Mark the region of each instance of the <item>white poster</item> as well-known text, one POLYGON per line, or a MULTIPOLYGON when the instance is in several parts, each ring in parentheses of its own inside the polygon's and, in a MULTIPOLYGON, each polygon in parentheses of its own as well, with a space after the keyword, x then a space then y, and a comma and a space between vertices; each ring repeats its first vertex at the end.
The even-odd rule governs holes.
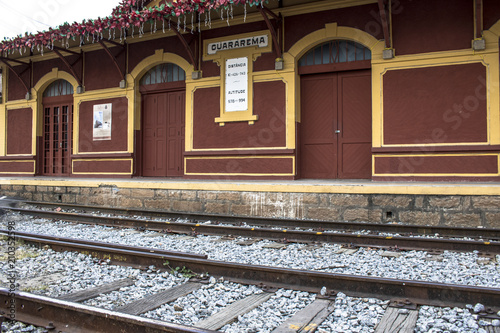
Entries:
POLYGON ((94 111, 93 116, 93 141, 102 140, 111 140, 111 135, 112 103, 106 104, 94 105, 93 110, 94 111))
POLYGON ((248 108, 248 59, 246 56, 241 58, 227 59, 225 73, 226 77, 225 82, 225 112, 240 111, 246 111, 248 108))

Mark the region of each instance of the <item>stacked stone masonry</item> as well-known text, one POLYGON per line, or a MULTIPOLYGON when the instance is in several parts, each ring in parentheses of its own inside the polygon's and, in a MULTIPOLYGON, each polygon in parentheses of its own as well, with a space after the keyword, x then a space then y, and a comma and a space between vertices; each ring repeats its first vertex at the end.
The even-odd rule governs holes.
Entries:
POLYGON ((336 221, 357 221, 381 223, 394 222, 422 225, 500 228, 500 196, 457 196, 356 194, 247 192, 190 190, 142 189, 119 188, 114 186, 84 187, 1 185, 2 195, 23 198, 30 201, 35 201, 143 209, 179 212, 282 218, 291 218, 336 221))

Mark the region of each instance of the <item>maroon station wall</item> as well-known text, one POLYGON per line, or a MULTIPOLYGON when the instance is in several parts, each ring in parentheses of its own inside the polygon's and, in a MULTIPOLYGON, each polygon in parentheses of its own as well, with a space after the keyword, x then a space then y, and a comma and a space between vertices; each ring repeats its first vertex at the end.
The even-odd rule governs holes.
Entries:
MULTIPOLYGON (((389 70, 383 77, 384 99, 384 116, 383 144, 394 147, 374 148, 376 174, 412 173, 417 174, 454 174, 458 176, 471 173, 496 174, 499 161, 491 156, 479 156, 486 151, 500 150, 499 146, 484 147, 487 140, 487 121, 485 79, 487 70, 481 63, 472 64, 393 70, 389 70), (445 145, 431 148, 418 145, 427 143, 445 145), (391 152, 395 157, 379 156, 391 152), (404 145, 417 145, 406 149, 404 145)), ((220 115, 220 88, 201 88, 194 91, 193 130, 193 152, 186 152, 186 174, 206 173, 223 176, 229 173, 274 174, 290 174, 294 171, 293 160, 296 150, 286 149, 286 87, 282 81, 254 83, 254 114, 260 117, 252 126, 245 122, 227 123, 222 127, 213 120, 220 115)), ((392 37, 397 56, 430 52, 470 49, 474 28, 473 5, 470 0, 392 0, 392 37)), ((140 132, 128 133, 128 99, 124 97, 81 103, 80 108, 79 155, 72 155, 74 170, 88 176, 104 173, 126 173, 130 171, 130 159, 141 155, 126 153, 129 135, 135 135, 136 149, 140 147, 140 132), (112 141, 92 141, 92 116, 94 104, 113 103, 112 141)), ((366 32, 378 39, 383 39, 383 31, 377 3, 285 17, 284 51, 288 51, 299 40, 330 23, 356 28, 366 32)), ((0 161, 14 160, 10 163, 0 163, 0 172, 33 172, 32 142, 32 109, 7 109, 6 122, 6 157, 0 157, 0 161)), ((85 91, 117 88, 122 76, 103 49, 84 53, 85 57, 65 53, 65 58, 72 64, 77 76, 84 78, 85 91)), ((123 72, 130 72, 144 59, 154 54, 157 49, 176 54, 189 61, 188 53, 176 36, 162 37, 159 30, 157 39, 128 44, 128 50, 107 44, 123 72)), ((269 29, 263 21, 205 30, 201 36, 201 45, 206 40, 269 29)), ((32 74, 28 69, 20 76, 27 85, 32 75, 32 87, 54 68, 69 72, 59 57, 33 63, 32 74)), ((499 20, 500 0, 483 0, 483 27, 488 29, 499 20)), ((26 91, 22 83, 9 69, 7 101, 24 100, 26 91)), ((254 72, 274 70, 275 52, 263 54, 253 62, 254 72)), ((220 68, 214 61, 202 61, 201 68, 204 78, 220 76, 220 68)), ((195 46, 196 34, 186 33, 184 37, 193 52, 199 51, 195 46)), ((24 66, 15 66, 17 73, 24 71, 24 66)), ((387 177, 376 176, 380 181, 387 177)))
POLYGON ((28 175, 33 175, 35 164, 34 156, 32 154, 32 129, 33 125, 32 112, 32 108, 21 108, 19 109, 7 109, 6 122, 6 148, 7 156, 0 157, 0 174, 7 176, 21 173, 25 173, 28 175))
POLYGON ((425 0, 414 1, 410 0, 396 0, 392 12, 392 21, 393 45, 397 55, 401 55, 462 49, 467 49, 471 47, 471 42, 474 38, 473 34, 474 30, 474 18, 472 14, 473 4, 470 0, 459 0, 447 1, 425 0))
POLYGON ((485 151, 498 151, 500 147, 487 145, 487 131, 486 68, 482 63, 467 64, 396 70, 389 70, 383 77, 384 96, 383 101, 383 118, 384 122, 383 141, 384 145, 393 145, 393 147, 374 148, 375 158, 375 174, 417 174, 409 179, 415 179, 420 174, 443 174, 442 180, 453 179, 482 179, 495 180, 498 170, 498 158, 493 155, 484 155, 485 151), (465 178, 468 174, 483 174, 484 177, 465 178), (396 156, 376 156, 380 153, 392 153, 396 156), (415 147, 406 147, 402 145, 412 145, 415 147))
POLYGON ((203 151, 185 152, 188 157, 186 164, 186 173, 205 173, 225 175, 232 173, 272 174, 291 174, 293 170, 293 150, 283 149, 286 145, 286 90, 285 83, 281 81, 274 81, 270 82, 257 82, 253 84, 254 93, 253 108, 253 113, 259 117, 252 126, 245 122, 229 122, 222 126, 215 122, 215 118, 220 116, 220 87, 197 89, 194 94, 193 131, 193 149, 210 151, 203 151), (224 155, 225 159, 196 159, 196 157, 213 157, 224 155), (267 154, 283 155, 283 158, 273 158, 262 156, 267 154), (216 149, 229 149, 233 152, 218 151, 216 149), (276 148, 269 150, 258 150, 261 148, 276 148), (246 151, 241 148, 255 148, 246 151))
POLYGON ((22 108, 18 109, 7 109, 6 120, 6 148, 7 156, 0 157, 0 174, 6 176, 13 175, 17 175, 20 173, 25 173, 28 175, 33 175, 35 164, 34 157, 32 154, 32 129, 33 125, 31 108, 22 108))
POLYGON ((193 126, 194 132, 193 149, 209 149, 230 148, 234 149, 247 148, 278 147, 284 147, 286 143, 284 120, 285 120, 285 85, 281 80, 271 82, 262 82, 254 83, 254 114, 260 118, 251 126, 246 122, 229 122, 222 126, 215 122, 215 118, 220 117, 220 88, 205 88, 196 90, 194 96, 194 107, 193 126))
POLYGON ((326 11, 286 17, 285 22, 285 35, 284 40, 286 52, 298 41, 302 38, 315 31, 325 28, 325 24, 335 22, 340 26, 345 26, 357 28, 372 35, 377 39, 383 39, 383 32, 380 20, 379 10, 377 4, 371 4, 369 5, 357 6, 326 11))
POLYGON ((79 124, 80 128, 79 135, 79 152, 102 152, 127 151, 128 108, 128 101, 126 97, 121 97, 94 101, 86 101, 81 103, 79 111, 79 124), (106 104, 111 102, 112 106, 112 117, 111 140, 105 140, 93 141, 93 105, 106 104))
POLYGON ((79 131, 79 155, 73 155, 73 172, 87 174, 106 173, 130 173, 131 169, 131 162, 132 154, 126 153, 127 149, 128 135, 128 99, 125 97, 121 97, 92 101, 88 101, 82 102, 80 106, 79 131), (112 109, 111 140, 93 140, 93 109, 94 105, 112 103, 112 109))
POLYGON ((384 106, 383 110, 384 120, 384 145, 392 144, 447 143, 453 144, 460 143, 483 143, 487 141, 486 80, 486 67, 480 63, 473 64, 455 65, 397 70, 390 70, 383 76, 384 106))
POLYGON ((7 155, 32 155, 32 129, 33 125, 32 110, 31 108, 24 108, 20 109, 11 109, 7 110, 7 155))
POLYGON ((123 78, 121 73, 125 73, 126 59, 126 52, 122 51, 122 49, 118 47, 112 47, 114 48, 109 48, 111 53, 116 57, 116 60, 121 71, 120 73, 109 56, 107 55, 105 50, 99 50, 86 53, 85 58, 85 90, 89 91, 114 87, 118 87, 120 82, 123 78))

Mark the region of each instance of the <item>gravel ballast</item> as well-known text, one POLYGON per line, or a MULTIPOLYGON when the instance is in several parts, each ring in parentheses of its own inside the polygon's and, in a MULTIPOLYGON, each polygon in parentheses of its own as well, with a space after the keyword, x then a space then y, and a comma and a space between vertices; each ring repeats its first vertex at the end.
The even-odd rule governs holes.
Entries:
MULTIPOLYGON (((324 244, 316 249, 304 250, 305 244, 287 244, 286 249, 273 249, 264 247, 275 242, 263 240, 248 246, 237 245, 243 238, 232 241, 221 241, 219 236, 199 236, 191 239, 181 235, 171 235, 90 225, 82 225, 31 218, 8 212, 4 219, 15 220, 15 230, 20 231, 155 248, 208 255, 209 259, 339 273, 492 287, 500 287, 500 270, 496 260, 485 260, 476 253, 458 253, 446 251, 438 257, 429 255, 426 251, 401 251, 397 257, 385 257, 382 250, 363 248, 352 254, 340 253, 341 247, 336 244, 324 244)), ((113 265, 82 254, 30 248, 19 244, 17 249, 25 252, 24 258, 16 260, 16 268, 19 280, 57 273, 65 276, 58 282, 28 291, 54 297, 125 278, 133 277, 136 281, 134 285, 87 300, 85 304, 109 309, 113 309, 133 301, 186 282, 187 278, 177 273, 171 274, 152 266, 145 270, 113 265)), ((211 278, 210 282, 194 292, 142 315, 146 317, 192 326, 243 297, 263 292, 256 286, 247 286, 211 278)), ((223 327, 220 331, 234 333, 270 332, 313 301, 317 295, 305 292, 280 289, 268 300, 250 312, 239 316, 237 321, 223 327)), ((317 332, 374 332, 387 307, 388 301, 368 298, 353 298, 339 292, 335 300, 335 309, 318 328, 317 332)), ((475 313, 476 304, 467 308, 444 308, 421 306, 415 332, 488 332, 484 329, 492 324, 479 318, 475 313)), ((36 328, 18 323, 6 322, 2 326, 6 332, 37 332, 36 328)), ((0 260, 0 270, 4 270, 6 262, 0 260)))
POLYGON ((500 268, 498 264, 498 255, 496 261, 482 259, 477 252, 464 253, 445 251, 439 256, 433 256, 424 251, 400 251, 397 257, 386 257, 383 250, 363 247, 353 254, 339 253, 341 248, 340 244, 324 244, 319 248, 311 250, 303 250, 305 244, 288 244, 285 249, 270 249, 265 246, 275 242, 263 240, 248 246, 241 246, 236 243, 245 239, 240 237, 233 241, 218 241, 222 237, 200 235, 195 238, 186 239, 181 235, 167 235, 149 231, 140 232, 130 229, 121 229, 92 225, 78 225, 62 222, 48 223, 43 219, 31 219, 13 213, 13 217, 17 219, 16 229, 22 231, 107 242, 185 252, 189 252, 208 255, 208 259, 256 265, 272 266, 346 274, 424 281, 476 286, 500 287, 500 268))

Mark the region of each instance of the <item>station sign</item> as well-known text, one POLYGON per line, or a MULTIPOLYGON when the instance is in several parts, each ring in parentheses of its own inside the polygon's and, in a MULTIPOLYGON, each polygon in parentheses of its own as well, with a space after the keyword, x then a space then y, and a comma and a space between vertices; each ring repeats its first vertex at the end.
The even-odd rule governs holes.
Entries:
POLYGON ((217 52, 248 47, 256 46, 260 47, 264 47, 268 46, 268 35, 262 35, 258 36, 248 37, 230 40, 217 42, 212 43, 208 44, 208 48, 207 53, 210 55, 216 54, 217 52))
POLYGON ((226 59, 225 74, 225 112, 240 111, 244 111, 248 109, 248 57, 242 57, 240 58, 226 59))

